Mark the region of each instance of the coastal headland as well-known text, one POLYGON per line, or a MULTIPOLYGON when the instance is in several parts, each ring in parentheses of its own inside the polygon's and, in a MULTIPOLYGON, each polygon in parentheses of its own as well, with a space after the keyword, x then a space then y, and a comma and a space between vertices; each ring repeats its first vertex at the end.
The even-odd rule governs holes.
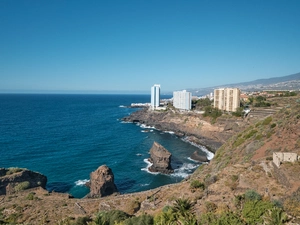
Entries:
POLYGON ((212 123, 210 118, 206 118, 201 114, 193 111, 187 112, 182 112, 174 110, 158 111, 149 110, 147 107, 143 109, 139 110, 122 119, 123 121, 143 124, 154 128, 163 131, 172 131, 176 135, 183 138, 187 141, 194 143, 201 146, 205 146, 211 152, 215 153, 218 148, 228 140, 231 136, 235 134, 245 127, 248 123, 241 118, 235 117, 223 117, 212 123))

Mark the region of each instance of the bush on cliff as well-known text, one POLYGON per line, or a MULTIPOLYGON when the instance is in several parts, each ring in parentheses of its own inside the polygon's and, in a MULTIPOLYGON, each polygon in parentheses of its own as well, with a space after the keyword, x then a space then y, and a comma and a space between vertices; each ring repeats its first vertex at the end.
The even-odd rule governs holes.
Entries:
POLYGON ((23 182, 22 182, 16 185, 14 188, 15 191, 20 191, 25 190, 29 188, 30 188, 30 182, 29 181, 25 181, 23 182))
POLYGON ((6 172, 6 175, 9 175, 23 171, 25 169, 20 168, 12 167, 7 169, 9 170, 6 172))

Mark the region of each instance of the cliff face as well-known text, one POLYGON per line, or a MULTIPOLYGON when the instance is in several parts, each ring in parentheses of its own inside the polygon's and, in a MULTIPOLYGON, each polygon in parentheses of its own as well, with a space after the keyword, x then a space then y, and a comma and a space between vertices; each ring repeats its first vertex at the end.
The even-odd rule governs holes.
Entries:
POLYGON ((114 175, 111 169, 105 165, 102 165, 95 171, 90 174, 90 197, 101 197, 110 195, 116 192, 118 192, 117 188, 114 182, 114 175))
POLYGON ((47 181, 47 177, 39 173, 31 171, 26 169, 14 168, 7 169, 3 168, 0 168, 0 195, 10 194, 27 189, 31 188, 40 187, 45 188, 47 181))
POLYGON ((162 112, 160 111, 151 111, 147 109, 143 109, 133 113, 127 117, 123 118, 124 121, 145 124, 150 126, 154 126, 156 129, 164 131, 173 131, 176 135, 181 136, 187 136, 189 139, 197 144, 203 145, 213 152, 214 152, 234 134, 236 133, 244 127, 246 123, 239 119, 233 119, 229 120, 225 118, 219 118, 215 124, 211 124, 208 118, 204 118, 201 114, 191 112, 187 113, 181 113, 170 110, 162 112))
POLYGON ((150 153, 151 157, 150 160, 153 164, 152 165, 149 169, 149 171, 154 172, 158 172, 166 174, 172 173, 174 171, 171 166, 171 153, 162 146, 156 142, 154 142, 152 148, 150 149, 150 153))

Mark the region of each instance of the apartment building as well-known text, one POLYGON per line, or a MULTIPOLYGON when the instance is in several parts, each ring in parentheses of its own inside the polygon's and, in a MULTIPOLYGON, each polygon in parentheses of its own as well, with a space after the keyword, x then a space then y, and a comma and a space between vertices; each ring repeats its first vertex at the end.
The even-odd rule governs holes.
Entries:
POLYGON ((219 89, 215 89, 214 92, 214 107, 219 109, 231 112, 235 112, 238 107, 239 109, 240 105, 240 90, 237 88, 223 88, 219 89))
POLYGON ((160 103, 160 86, 159 84, 155 84, 155 85, 151 87, 151 109, 157 109, 155 108, 159 107, 160 103))
POLYGON ((191 110, 191 106, 192 96, 191 92, 188 92, 185 90, 181 91, 174 91, 173 94, 173 106, 178 109, 187 110, 191 110))

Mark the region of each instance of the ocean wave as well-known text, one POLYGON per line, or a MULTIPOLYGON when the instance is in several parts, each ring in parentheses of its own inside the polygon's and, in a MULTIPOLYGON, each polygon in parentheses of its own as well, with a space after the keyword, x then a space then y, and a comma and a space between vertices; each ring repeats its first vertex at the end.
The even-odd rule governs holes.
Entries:
POLYGON ((164 131, 164 133, 175 134, 175 132, 171 131, 164 131))
POLYGON ((153 164, 151 162, 150 163, 148 159, 144 159, 143 161, 147 164, 147 167, 145 168, 140 169, 143 171, 149 172, 148 173, 156 175, 160 173, 158 172, 153 172, 149 171, 149 169, 153 164))
POLYGON ((189 176, 193 171, 193 170, 197 168, 200 164, 185 163, 179 168, 174 170, 174 173, 171 174, 171 176, 176 177, 180 177, 185 178, 189 176))
POLYGON ((208 160, 209 160, 213 159, 214 155, 214 153, 210 152, 208 149, 203 146, 195 144, 195 143, 188 140, 188 137, 184 137, 186 138, 182 138, 182 140, 200 149, 204 152, 205 152, 208 160))
POLYGON ((187 158, 187 159, 194 162, 199 163, 199 161, 195 160, 190 157, 187 158))
POLYGON ((155 127, 153 126, 148 126, 144 124, 139 124, 140 127, 144 129, 155 129, 155 127))
POLYGON ((121 108, 126 108, 126 106, 122 105, 118 106, 121 108))
POLYGON ((87 179, 82 179, 84 180, 79 180, 75 182, 76 186, 82 186, 87 185, 85 184, 91 180, 87 179))
POLYGON ((128 121, 121 121, 121 123, 132 123, 134 122, 128 121))

